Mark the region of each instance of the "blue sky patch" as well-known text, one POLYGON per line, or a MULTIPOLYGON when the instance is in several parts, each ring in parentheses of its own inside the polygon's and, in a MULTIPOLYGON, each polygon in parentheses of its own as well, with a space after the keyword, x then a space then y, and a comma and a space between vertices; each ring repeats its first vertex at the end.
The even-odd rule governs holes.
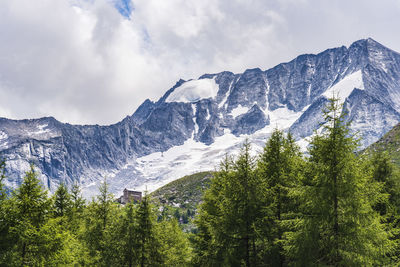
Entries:
POLYGON ((131 1, 129 0, 113 0, 114 3, 113 3, 115 7, 124 17, 129 18, 130 18, 131 13, 133 9, 134 9, 131 1))

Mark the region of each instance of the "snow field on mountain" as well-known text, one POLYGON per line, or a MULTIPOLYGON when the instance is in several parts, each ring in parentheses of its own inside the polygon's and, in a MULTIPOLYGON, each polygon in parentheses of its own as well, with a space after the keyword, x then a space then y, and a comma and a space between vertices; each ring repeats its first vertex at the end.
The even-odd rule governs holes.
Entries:
POLYGON ((187 102, 185 103, 195 102, 201 100, 201 99, 214 98, 216 97, 219 88, 214 79, 201 79, 199 80, 192 80, 184 83, 180 86, 174 89, 174 90, 167 98, 164 102, 187 102))
POLYGON ((235 118, 239 116, 248 112, 249 110, 249 108, 247 107, 243 107, 243 106, 239 104, 237 107, 232 110, 230 114, 235 118))
POLYGON ((232 156, 236 156, 239 152, 241 146, 247 138, 252 146, 252 154, 255 156, 262 151, 267 139, 275 128, 285 130, 299 118, 303 111, 299 112, 295 112, 291 111, 286 108, 280 108, 273 111, 266 111, 266 114, 270 116, 271 123, 262 129, 250 135, 244 135, 236 136, 231 133, 229 129, 225 129, 225 134, 216 138, 214 143, 210 145, 195 141, 193 138, 186 140, 183 145, 173 147, 163 153, 157 152, 137 159, 134 167, 142 179, 139 184, 137 181, 130 182, 124 187, 131 187, 141 191, 147 190, 151 192, 168 183, 183 176, 202 171, 217 170, 221 161, 227 153, 232 156))
POLYGON ((8 136, 5 132, 0 131, 0 148, 7 148, 8 140, 7 142, 8 136))
POLYGON ((339 102, 342 104, 355 88, 362 90, 364 90, 364 84, 363 82, 362 71, 360 70, 348 75, 337 83, 324 92, 323 96, 327 98, 337 97, 341 100, 339 102))
POLYGON ((3 140, 7 139, 8 137, 8 135, 4 132, 0 131, 0 141, 3 140))

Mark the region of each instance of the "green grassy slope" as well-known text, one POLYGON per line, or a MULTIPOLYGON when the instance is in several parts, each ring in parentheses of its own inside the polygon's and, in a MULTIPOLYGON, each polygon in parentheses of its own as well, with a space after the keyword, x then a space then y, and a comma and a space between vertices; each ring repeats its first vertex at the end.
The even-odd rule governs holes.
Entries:
POLYGON ((214 174, 211 172, 201 172, 186 176, 185 176, 170 183, 158 189, 150 194, 151 198, 161 204, 165 205, 178 207, 183 208, 195 209, 197 205, 201 202, 202 195, 204 190, 207 189, 211 178, 214 174))
POLYGON ((369 153, 372 151, 386 151, 395 164, 400 167, 400 124, 398 124, 381 138, 381 139, 364 150, 364 153, 369 153))

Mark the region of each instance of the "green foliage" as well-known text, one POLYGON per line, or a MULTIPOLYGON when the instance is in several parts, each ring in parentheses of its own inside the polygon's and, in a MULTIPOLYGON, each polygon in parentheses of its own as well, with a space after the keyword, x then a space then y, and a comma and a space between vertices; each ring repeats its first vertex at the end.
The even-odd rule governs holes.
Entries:
POLYGON ((138 243, 138 252, 139 262, 140 266, 158 266, 162 264, 162 261, 160 251, 160 245, 159 241, 156 236, 155 221, 156 221, 155 216, 151 209, 151 204, 149 203, 149 199, 146 194, 142 199, 142 200, 139 204, 136 212, 136 216, 138 225, 138 231, 137 235, 138 243))
POLYGON ((70 198, 72 203, 72 209, 76 212, 81 213, 83 210, 85 203, 85 202, 81 195, 81 191, 79 185, 76 183, 74 183, 71 189, 70 198))
POLYGON ((206 191, 203 198, 203 202, 200 206, 199 213, 195 222, 198 228, 198 232, 194 238, 193 241, 195 255, 192 262, 194 266, 226 266, 225 258, 225 253, 228 248, 228 244, 229 240, 225 239, 224 228, 220 224, 220 220, 222 220, 222 209, 221 204, 224 200, 224 195, 222 192, 226 181, 230 179, 233 163, 231 158, 227 154, 220 165, 220 170, 216 172, 211 182, 210 188, 206 191))
POLYGON ((138 238, 138 223, 136 219, 136 210, 135 205, 131 203, 125 206, 125 213, 123 219, 123 221, 120 238, 121 238, 121 245, 122 255, 123 259, 122 259, 126 266, 134 266, 134 264, 137 264, 139 243, 138 238))
POLYGON ((257 264, 258 257, 256 244, 257 240, 256 222, 262 219, 260 195, 260 180, 255 171, 255 160, 250 154, 250 145, 246 142, 243 146, 237 160, 233 162, 227 155, 221 166, 221 170, 216 173, 209 190, 206 192, 197 223, 199 230, 199 235, 195 242, 195 248, 198 255, 193 261, 199 265, 221 266, 244 265, 248 266, 257 264))
POLYGON ((100 195, 98 195, 96 201, 94 200, 90 203, 85 211, 84 218, 85 224, 83 238, 85 240, 86 246, 89 250, 89 254, 94 264, 101 266, 108 266, 107 262, 110 260, 109 253, 109 249, 113 242, 112 238, 110 238, 110 230, 114 225, 115 219, 118 218, 118 210, 117 205, 113 199, 113 195, 109 191, 106 179, 103 182, 99 187, 100 195))
POLYGON ((162 221, 158 226, 158 234, 160 242, 161 249, 160 250, 162 255, 163 261, 163 266, 190 266, 192 258, 192 250, 191 245, 188 238, 188 234, 184 233, 179 226, 178 221, 174 219, 162 221))
POLYGON ((9 250, 5 258, 3 258, 7 264, 13 266, 18 265, 39 266, 47 264, 58 264, 66 259, 62 252, 64 248, 63 241, 66 235, 57 219, 51 219, 51 200, 47 196, 47 192, 42 188, 32 165, 31 170, 27 172, 22 184, 13 194, 9 201, 9 214, 8 218, 9 230, 7 234, 9 250))
MULTIPOLYGON (((73 185, 70 193, 65 185, 61 184, 53 197, 49 198, 47 193, 42 187, 32 166, 30 171, 26 175, 20 187, 9 197, 5 194, 0 197, 0 266, 188 266, 192 256, 192 251, 187 234, 184 234, 175 220, 157 222, 153 207, 150 203, 148 196, 144 197, 142 202, 135 204, 120 205, 115 202, 113 196, 109 193, 107 180, 99 187, 100 195, 86 206, 77 184, 73 185)), ((3 186, 4 172, 5 163, 0 162, 0 190, 3 186)))
POLYGON ((285 262, 283 245, 286 241, 283 234, 293 229, 291 228, 297 217, 298 209, 296 201, 291 196, 296 189, 301 178, 301 172, 304 162, 300 154, 299 150, 290 134, 285 137, 284 133, 276 129, 268 140, 258 161, 257 173, 260 177, 261 185, 260 200, 263 206, 262 210, 263 218, 258 223, 257 227, 262 234, 263 238, 262 256, 264 264, 272 266, 282 266, 285 262))
POLYGON ((6 194, 3 181, 4 181, 5 177, 5 160, 3 159, 1 160, 0 161, 0 201, 2 201, 6 199, 6 194))
POLYGON ((12 219, 11 212, 13 210, 9 199, 8 199, 4 189, 4 184, 3 182, 5 178, 5 161, 1 159, 0 164, 0 265, 6 262, 9 262, 10 249, 10 245, 13 241, 10 232, 10 228, 12 219))
POLYGON ((400 188, 400 176, 398 170, 391 160, 387 152, 383 151, 374 151, 370 157, 369 162, 369 167, 372 168, 372 175, 374 180, 382 184, 381 194, 387 196, 376 203, 373 207, 382 216, 386 231, 390 234, 390 239, 394 242, 395 248, 392 253, 387 254, 390 258, 389 263, 394 264, 400 262, 400 188))
POLYGON ((54 202, 53 207, 54 205, 54 216, 57 217, 63 217, 63 216, 71 213, 72 206, 72 202, 71 197, 66 186, 64 184, 60 184, 60 185, 57 189, 54 196, 54 202))
POLYGON ((374 211, 372 207, 384 197, 381 193, 382 184, 374 181, 362 158, 356 156, 355 152, 358 144, 357 140, 349 134, 348 126, 343 122, 344 114, 339 114, 339 107, 337 101, 333 99, 325 112, 325 122, 323 134, 318 134, 312 139, 309 151, 308 166, 301 196, 303 213, 299 222, 297 231, 287 234, 294 242, 286 247, 289 255, 294 256, 293 260, 304 265, 314 264, 340 266, 361 266, 373 264, 382 264, 383 255, 390 250, 390 244, 388 240, 388 235, 384 230, 379 214, 374 211))

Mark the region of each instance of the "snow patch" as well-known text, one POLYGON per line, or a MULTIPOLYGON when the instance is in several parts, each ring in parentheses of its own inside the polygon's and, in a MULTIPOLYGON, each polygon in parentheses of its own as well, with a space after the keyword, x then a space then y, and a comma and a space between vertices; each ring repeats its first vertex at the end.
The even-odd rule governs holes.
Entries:
POLYGON ((207 114, 205 119, 208 120, 209 120, 211 116, 210 117, 210 113, 208 109, 207 110, 207 114))
POLYGON ((271 112, 269 112, 271 126, 272 124, 280 129, 284 129, 288 128, 301 116, 302 112, 295 112, 290 110, 285 107, 286 108, 278 108, 271 112))
POLYGON ((34 132, 31 133, 34 135, 41 135, 47 133, 51 132, 50 131, 50 129, 44 129, 49 126, 47 125, 49 124, 45 124, 41 125, 38 125, 37 128, 38 130, 34 132))
POLYGON ((232 80, 229 86, 229 88, 226 93, 224 99, 219 103, 218 108, 221 109, 226 103, 229 96, 231 92, 232 87, 234 80, 232 80))
POLYGON ((373 60, 376 65, 379 65, 384 72, 388 73, 388 69, 385 63, 386 62, 385 57, 385 56, 382 51, 372 51, 371 53, 370 51, 370 56, 373 60))
POLYGON ((342 104, 355 88, 362 90, 364 90, 364 84, 363 82, 362 71, 360 70, 348 75, 336 84, 325 91, 323 95, 327 98, 332 98, 332 96, 338 97, 339 98, 339 102, 342 104))
POLYGON ((2 141, 8 139, 8 135, 4 132, 0 131, 0 141, 2 141))
POLYGON ((1 144, 0 143, 0 148, 5 149, 9 148, 8 147, 8 142, 7 141, 5 142, 1 144))
POLYGON ((201 79, 199 80, 194 80, 183 83, 183 84, 175 89, 167 98, 164 102, 183 102, 187 103, 194 102, 201 100, 201 99, 216 98, 219 87, 216 83, 214 79, 201 79))
POLYGON ((269 116, 270 120, 270 125, 281 130, 284 130, 290 127, 310 106, 309 104, 308 106, 304 107, 302 111, 298 112, 293 111, 288 109, 285 107, 279 108, 272 111, 265 110, 264 113, 269 116))
POLYGON ((236 117, 241 115, 247 113, 249 109, 248 107, 243 107, 243 106, 239 104, 238 107, 234 108, 230 113, 235 119, 236 117))

